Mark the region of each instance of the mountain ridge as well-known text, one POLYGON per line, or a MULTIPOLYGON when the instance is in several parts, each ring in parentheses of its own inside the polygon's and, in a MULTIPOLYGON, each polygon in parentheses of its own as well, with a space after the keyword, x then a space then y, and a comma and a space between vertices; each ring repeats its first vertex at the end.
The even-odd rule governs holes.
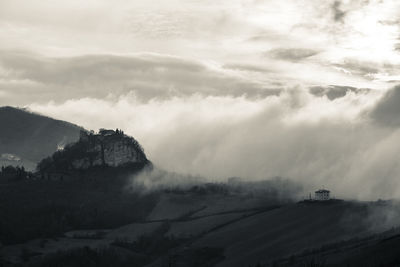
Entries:
POLYGON ((79 132, 84 128, 77 125, 64 121, 51 118, 25 109, 8 106, 4 106, 0 108, 0 125, 2 125, 0 133, 0 165, 21 165, 28 169, 33 170, 40 160, 56 151, 62 146, 68 143, 73 142, 79 139, 79 132))

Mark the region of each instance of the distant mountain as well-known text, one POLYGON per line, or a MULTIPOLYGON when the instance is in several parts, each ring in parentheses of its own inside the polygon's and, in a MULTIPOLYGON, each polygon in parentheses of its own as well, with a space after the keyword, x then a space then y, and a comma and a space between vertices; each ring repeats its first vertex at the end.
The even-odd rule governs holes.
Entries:
POLYGON ((0 165, 22 165, 28 169, 34 169, 39 161, 45 157, 52 154, 60 148, 67 144, 78 140, 80 131, 84 129, 74 124, 63 121, 57 120, 21 109, 6 106, 8 107, 0 107, 0 165))

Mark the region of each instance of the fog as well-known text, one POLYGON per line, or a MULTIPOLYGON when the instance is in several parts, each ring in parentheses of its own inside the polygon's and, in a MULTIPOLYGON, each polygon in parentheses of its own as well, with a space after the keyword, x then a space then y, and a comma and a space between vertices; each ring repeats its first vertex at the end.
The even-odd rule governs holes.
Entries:
POLYGON ((156 168, 152 167, 148 167, 136 174, 131 176, 126 186, 126 190, 132 190, 140 194, 146 194, 155 191, 167 189, 174 189, 178 188, 184 190, 188 189, 194 186, 203 184, 207 182, 205 178, 198 176, 186 175, 170 172, 156 168))
POLYGON ((321 187, 329 188, 335 197, 360 199, 395 198, 400 197, 400 169, 398 162, 400 132, 396 125, 397 104, 400 100, 399 89, 395 87, 387 92, 372 90, 354 91, 348 90, 344 96, 330 99, 325 95, 314 95, 304 88, 299 87, 284 91, 279 95, 255 98, 228 96, 211 96, 195 95, 145 101, 138 98, 133 94, 126 94, 115 100, 88 98, 67 101, 60 104, 53 103, 30 105, 32 110, 70 121, 91 129, 97 129, 101 127, 119 128, 138 139, 143 146, 148 157, 159 168, 178 173, 200 176, 212 181, 222 181, 234 176, 250 180, 259 180, 278 176, 288 178, 303 185, 305 193, 321 187))

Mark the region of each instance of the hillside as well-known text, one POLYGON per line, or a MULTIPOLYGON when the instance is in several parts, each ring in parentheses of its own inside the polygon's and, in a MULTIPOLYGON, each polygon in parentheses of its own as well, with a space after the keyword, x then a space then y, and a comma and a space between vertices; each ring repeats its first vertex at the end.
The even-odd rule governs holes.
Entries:
POLYGON ((333 203, 329 205, 321 204, 300 205, 302 204, 290 205, 273 210, 269 212, 261 213, 244 220, 229 225, 199 239, 193 245, 199 247, 205 246, 207 244, 225 248, 225 255, 227 259, 217 266, 223 267, 228 266, 246 266, 249 264, 255 265, 258 263, 270 263, 274 260, 284 256, 293 254, 306 248, 317 248, 325 244, 367 234, 370 229, 361 221, 357 221, 354 228, 346 222, 351 216, 360 217, 366 212, 366 206, 355 203, 333 203))
POLYGON ((0 138, 0 165, 24 165, 26 169, 34 169, 39 161, 45 157, 52 154, 59 148, 71 142, 78 140, 80 131, 82 128, 68 122, 57 120, 37 114, 21 109, 10 107, 0 107, 0 138))
POLYGON ((137 141, 120 130, 101 129, 98 133, 88 132, 74 125, 16 109, 7 107, 0 109, 0 120, 5 126, 0 135, 3 158, 12 163, 38 162, 43 153, 46 157, 39 162, 36 173, 28 173, 22 168, 2 168, 0 178, 0 266, 111 266, 175 266, 219 267, 294 266, 391 266, 400 262, 396 248, 400 244, 399 231, 393 227, 400 225, 400 204, 394 201, 363 202, 335 200, 325 201, 304 201, 297 203, 292 199, 302 190, 298 184, 278 177, 268 180, 254 182, 233 178, 226 183, 211 183, 198 179, 190 180, 186 177, 155 170, 137 141), (177 178, 181 183, 170 183, 177 178))
POLYGON ((301 253, 297 253, 285 258, 274 262, 275 267, 298 267, 307 265, 310 266, 329 266, 333 267, 348 266, 372 266, 381 267, 385 266, 389 267, 394 266, 399 266, 400 262, 400 233, 399 228, 393 229, 380 233, 367 236, 362 238, 356 237, 348 240, 344 240, 339 242, 327 244, 319 248, 309 249, 304 249, 301 253))
MULTIPOLYGON (((120 172, 121 179, 108 179, 115 174, 115 168, 101 169, 79 185, 73 182, 32 181, 28 183, 14 183, 0 188, 2 192, 15 192, 1 201, 11 208, 4 213, 9 216, 0 236, 5 246, 0 251, 5 261, 13 264, 27 260, 33 266, 132 266, 188 266, 244 266, 327 266, 323 265, 304 265, 307 260, 321 259, 332 263, 349 262, 355 267, 369 251, 379 251, 392 244, 398 244, 397 237, 380 242, 397 233, 391 232, 380 235, 374 235, 389 228, 387 213, 395 217, 400 215, 397 202, 363 202, 337 201, 306 203, 294 203, 290 200, 277 198, 269 184, 262 188, 258 182, 259 193, 250 192, 251 185, 238 190, 235 186, 224 184, 201 184, 185 189, 161 189, 145 193, 137 190, 131 180, 122 178, 131 172, 120 172), (21 212, 12 211, 16 207, 24 207, 21 212), (34 214, 48 215, 42 219, 34 214), (28 224, 24 218, 31 218, 28 224), (340 251, 340 258, 335 257, 340 251)), ((387 257, 388 262, 395 259, 387 257)))

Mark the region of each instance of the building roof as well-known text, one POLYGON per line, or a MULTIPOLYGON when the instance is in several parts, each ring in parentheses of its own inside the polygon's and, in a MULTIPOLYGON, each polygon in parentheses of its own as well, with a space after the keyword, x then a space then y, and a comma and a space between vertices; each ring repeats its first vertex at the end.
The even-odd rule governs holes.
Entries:
POLYGON ((328 193, 331 191, 324 189, 320 189, 316 191, 314 192, 316 193, 328 193))
POLYGON ((115 131, 114 130, 104 129, 103 128, 99 130, 99 134, 104 136, 106 135, 110 135, 115 134, 115 131))

